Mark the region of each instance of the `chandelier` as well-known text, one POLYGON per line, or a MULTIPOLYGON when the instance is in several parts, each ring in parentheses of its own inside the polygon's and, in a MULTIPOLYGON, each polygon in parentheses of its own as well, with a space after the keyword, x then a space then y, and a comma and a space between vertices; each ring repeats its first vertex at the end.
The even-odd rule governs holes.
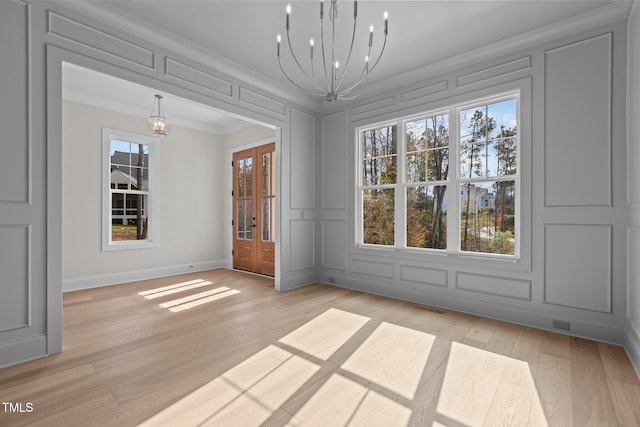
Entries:
POLYGON ((305 68, 294 52, 290 38, 291 10, 290 3, 286 8, 286 40, 292 57, 300 73, 307 81, 303 83, 298 83, 286 72, 281 60, 281 46, 282 38, 280 34, 277 35, 277 59, 282 72, 289 82, 299 89, 305 92, 323 96, 327 101, 346 100, 355 98, 351 93, 362 86, 381 58, 386 46, 388 30, 388 13, 384 12, 384 22, 383 31, 384 39, 379 53, 374 61, 370 60, 373 44, 374 28, 372 24, 369 28, 368 47, 362 70, 356 78, 345 79, 350 62, 356 36, 358 9, 358 0, 353 0, 353 28, 348 52, 343 66, 338 59, 335 46, 336 22, 338 15, 338 0, 330 0, 328 15, 330 23, 330 44, 325 39, 325 17, 324 0, 320 0, 320 51, 321 61, 317 64, 320 73, 316 73, 316 66, 314 62, 314 53, 315 41, 311 37, 309 41, 309 66, 305 68))
POLYGON ((169 134, 169 124, 164 116, 164 112, 162 104, 163 95, 156 94, 150 117, 148 118, 147 123, 148 124, 147 128, 148 132, 154 135, 159 136, 164 136, 169 134))

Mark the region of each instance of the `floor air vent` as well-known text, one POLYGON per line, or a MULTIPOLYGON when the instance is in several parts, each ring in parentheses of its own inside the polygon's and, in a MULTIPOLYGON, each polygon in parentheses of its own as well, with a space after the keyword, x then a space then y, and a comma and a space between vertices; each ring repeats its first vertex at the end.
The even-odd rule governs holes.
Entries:
POLYGON ((436 308, 427 306, 418 306, 420 309, 433 313, 437 314, 442 315, 446 314, 447 312, 441 309, 436 308))

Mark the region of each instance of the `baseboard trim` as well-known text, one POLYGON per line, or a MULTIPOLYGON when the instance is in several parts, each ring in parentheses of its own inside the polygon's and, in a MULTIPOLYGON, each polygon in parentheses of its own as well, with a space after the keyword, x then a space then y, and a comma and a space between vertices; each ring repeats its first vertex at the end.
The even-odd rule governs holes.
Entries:
POLYGON ((214 260, 211 261, 161 267, 109 274, 69 279, 63 279, 62 284, 62 288, 63 292, 67 292, 125 283, 135 281, 151 279, 162 277, 209 270, 221 268, 230 268, 228 260, 214 260))
POLYGON ((47 337, 43 335, 40 335, 22 340, 13 341, 0 345, 0 368, 3 368, 33 360, 47 356, 46 352, 47 348, 47 337))
POLYGON ((331 283, 327 280, 320 280, 326 284, 351 289, 416 303, 429 305, 460 312, 554 332, 623 346, 625 339, 625 329, 623 325, 613 325, 556 315, 519 307, 514 307, 483 301, 474 300, 457 295, 447 295, 437 292, 427 292, 404 288, 393 288, 370 281, 362 281, 348 277, 337 277, 336 283, 331 283), (566 331, 553 328, 553 320, 570 321, 572 330, 566 331))
POLYGON ((624 346, 628 356, 639 378, 640 378, 640 334, 633 326, 628 320, 627 322, 625 330, 625 335, 624 346))

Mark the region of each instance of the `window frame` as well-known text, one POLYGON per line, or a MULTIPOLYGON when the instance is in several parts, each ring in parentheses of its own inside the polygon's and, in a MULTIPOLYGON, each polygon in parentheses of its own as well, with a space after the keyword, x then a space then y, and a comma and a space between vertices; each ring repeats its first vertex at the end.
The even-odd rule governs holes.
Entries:
MULTIPOLYGON (((529 206, 524 197, 530 197, 530 190, 523 198, 523 172, 529 174, 528 168, 524 168, 523 147, 524 131, 528 124, 523 125, 523 109, 530 112, 530 107, 523 105, 523 97, 529 102, 530 90, 525 83, 518 82, 502 90, 483 91, 480 96, 444 100, 441 105, 414 113, 404 114, 391 120, 386 120, 354 126, 356 146, 355 151, 356 166, 355 177, 355 250, 375 253, 381 251, 391 251, 421 257, 427 255, 433 255, 482 261, 486 259, 519 263, 522 259, 524 238, 530 239, 530 233, 523 234, 523 210, 529 206), (461 209, 460 186, 463 182, 460 176, 460 113, 466 109, 484 106, 509 99, 516 99, 516 117, 518 130, 516 135, 517 173, 509 176, 515 181, 515 203, 516 209, 514 221, 515 246, 513 255, 483 252, 463 251, 461 245, 460 213, 461 209), (449 173, 447 181, 425 181, 430 186, 443 184, 447 186, 446 202, 447 206, 447 248, 443 249, 408 247, 407 242, 406 227, 407 215, 406 206, 408 189, 416 186, 415 182, 409 182, 406 175, 407 157, 406 124, 419 119, 442 115, 448 116, 449 132, 449 173), (363 242, 363 166, 362 133, 382 126, 398 126, 398 161, 397 181, 395 185, 395 244, 387 246, 363 242)), ((504 180, 501 176, 490 176, 479 181, 489 181, 504 180)), ((531 215, 525 214, 528 225, 531 215)), ((530 257, 529 250, 525 250, 526 256, 530 257)), ((530 148, 525 151, 530 154, 530 148)), ((530 259, 525 264, 530 265, 530 259)))
MULTIPOLYGON (((153 248, 160 246, 160 182, 158 168, 160 164, 159 157, 159 137, 108 128, 102 128, 102 240, 102 251, 110 251, 153 248), (122 193, 123 189, 111 189, 111 140, 118 140, 138 144, 148 145, 148 190, 144 192, 148 198, 146 207, 148 220, 147 238, 143 240, 122 240, 116 241, 112 240, 112 192, 122 193)), ((126 208, 126 195, 125 197, 125 210, 126 208)))

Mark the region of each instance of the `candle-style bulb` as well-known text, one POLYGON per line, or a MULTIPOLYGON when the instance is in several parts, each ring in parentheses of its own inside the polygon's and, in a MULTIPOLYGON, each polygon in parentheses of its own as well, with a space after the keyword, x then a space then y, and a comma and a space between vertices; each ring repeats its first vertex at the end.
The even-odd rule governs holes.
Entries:
POLYGON ((384 34, 385 36, 388 35, 388 13, 386 10, 383 14, 384 22, 384 34))
POLYGON ((357 0, 354 0, 354 15, 352 16, 357 17, 357 0))
POLYGON ((323 19, 324 15, 324 0, 320 0, 320 19, 323 19))
POLYGON ((370 26, 369 43, 369 47, 372 47, 373 39, 373 33, 374 29, 373 25, 370 26))
POLYGON ((314 40, 312 37, 310 40, 310 58, 313 59, 314 40))
POLYGON ((286 30, 288 31, 290 28, 290 23, 291 5, 289 4, 287 4, 286 9, 286 30))

